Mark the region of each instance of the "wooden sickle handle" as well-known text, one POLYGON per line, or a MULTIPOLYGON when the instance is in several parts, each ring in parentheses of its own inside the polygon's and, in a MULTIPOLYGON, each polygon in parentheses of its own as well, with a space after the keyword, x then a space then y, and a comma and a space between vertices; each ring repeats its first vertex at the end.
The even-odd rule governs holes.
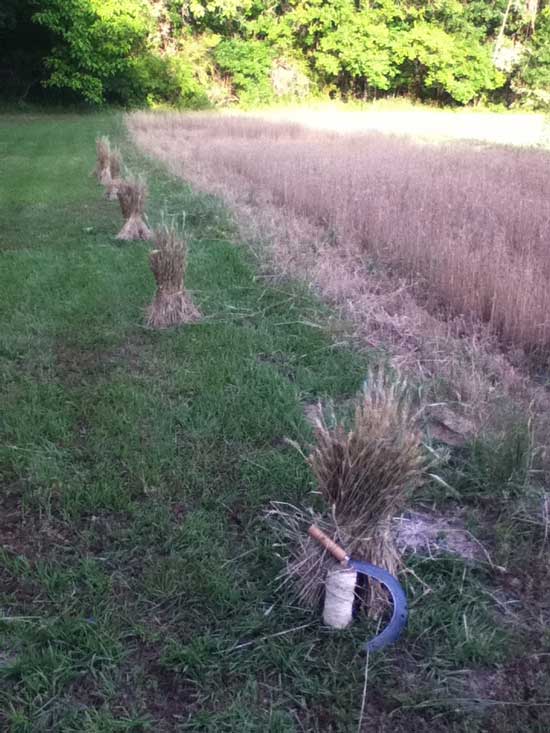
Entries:
POLYGON ((344 564, 348 563, 349 557, 343 548, 342 548, 323 532, 320 528, 313 524, 308 528, 308 534, 317 541, 331 554, 340 562, 344 564))

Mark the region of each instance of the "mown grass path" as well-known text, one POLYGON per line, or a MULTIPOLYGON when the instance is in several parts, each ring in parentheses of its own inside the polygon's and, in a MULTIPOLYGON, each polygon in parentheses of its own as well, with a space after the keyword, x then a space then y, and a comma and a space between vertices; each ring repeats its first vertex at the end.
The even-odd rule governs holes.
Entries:
MULTIPOLYGON (((285 436, 304 442, 311 437, 302 406, 319 398, 346 399, 359 389, 367 367, 366 359, 330 339, 323 307, 299 287, 257 276, 247 252, 231 243, 231 225, 216 200, 198 195, 137 154, 126 141, 117 116, 8 116, 2 119, 0 198, 0 728, 15 733, 40 731, 102 733, 114 731, 353 731, 357 725, 365 669, 358 645, 371 630, 362 623, 337 636, 322 630, 317 616, 294 608, 291 595, 278 590, 274 578, 282 566, 261 515, 271 499, 311 503, 312 480, 299 454, 284 442, 285 436), (164 204, 171 213, 186 211, 191 247, 188 286, 205 317, 201 323, 161 334, 143 328, 143 311, 154 293, 145 244, 120 244, 113 239, 121 223, 117 204, 105 200, 93 177, 94 139, 99 132, 123 143, 125 158, 134 170, 146 170, 151 189, 150 218, 154 225, 164 204), (307 624, 306 628, 267 640, 263 637, 307 624)), ((457 561, 444 560, 431 571, 431 595, 412 616, 408 645, 372 660, 368 713, 381 730, 476 730, 478 717, 455 710, 453 700, 434 701, 433 681, 469 664, 496 664, 506 649, 485 604, 477 604, 482 574, 457 561), (413 683, 400 681, 407 669, 413 683)))
MULTIPOLYGON (((116 117, 13 118, 4 120, 0 289, 2 404, 1 433, 3 613, 10 617, 3 660, 9 682, 3 694, 5 721, 15 730, 130 730, 137 719, 150 720, 154 731, 185 724, 223 729, 283 727, 293 716, 280 709, 285 691, 262 703, 258 675, 292 666, 299 647, 293 639, 248 655, 223 653, 238 642, 305 622, 301 612, 263 614, 277 600, 272 577, 279 566, 259 517, 270 499, 297 499, 313 488, 300 456, 284 444, 284 437, 307 438, 302 404, 323 395, 351 395, 359 386, 365 369, 362 360, 333 345, 315 321, 322 315, 317 304, 297 289, 256 278, 246 255, 227 240, 229 225, 216 203, 192 193, 157 170, 149 170, 152 223, 164 203, 173 214, 185 210, 192 240, 188 285, 205 315, 204 323, 163 334, 142 328, 143 312, 155 289, 147 263, 147 244, 120 245, 113 239, 121 223, 118 204, 106 201, 92 176, 96 133, 121 133, 116 117), (213 698, 215 712, 200 714, 213 698)), ((348 657, 354 648, 343 643, 348 657)))

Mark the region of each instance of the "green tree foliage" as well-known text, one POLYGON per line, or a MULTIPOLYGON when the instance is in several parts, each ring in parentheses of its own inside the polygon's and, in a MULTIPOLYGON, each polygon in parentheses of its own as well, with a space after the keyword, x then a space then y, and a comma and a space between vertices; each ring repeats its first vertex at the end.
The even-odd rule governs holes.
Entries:
POLYGON ((336 0, 328 4, 322 0, 304 0, 296 4, 291 16, 295 37, 309 55, 315 68, 341 88, 365 95, 371 90, 387 91, 395 89, 420 97, 431 97, 466 103, 502 85, 506 79, 493 67, 489 46, 467 19, 464 5, 456 0, 442 0, 431 3, 411 3, 407 6, 395 0, 368 3, 363 7, 354 0, 336 0))
POLYGON ((320 72, 325 78, 339 85, 346 91, 366 93, 367 89, 389 90, 397 73, 397 66, 393 57, 393 38, 392 25, 386 21, 392 19, 392 13, 384 13, 385 9, 359 8, 353 0, 341 0, 328 4, 320 0, 308 0, 297 5, 291 17, 293 32, 296 40, 308 54, 316 71, 320 72))
POLYGON ((493 38, 497 36, 505 14, 508 0, 495 0, 491 3, 486 0, 472 0, 463 4, 463 18, 465 22, 469 26, 477 29, 482 37, 493 38))
POLYGON ((442 27, 422 21, 414 25, 411 30, 402 34, 395 55, 400 62, 401 73, 400 80, 406 87, 409 92, 415 93, 417 97, 430 96, 440 97, 445 96, 459 103, 468 103, 485 92, 492 91, 504 83, 506 77, 494 68, 489 47, 479 44, 473 36, 468 37, 447 33, 442 27))
POLYGON ((260 3, 257 7, 253 0, 166 0, 166 7, 175 28, 180 31, 190 27, 197 31, 207 30, 219 33, 226 36, 239 32, 245 19, 255 13, 256 6, 260 12, 266 7, 260 3))
POLYGON ((42 0, 39 11, 34 16, 35 22, 45 27, 52 33, 55 40, 50 53, 45 60, 49 72, 48 85, 72 90, 88 102, 102 104, 110 92, 117 89, 117 78, 129 76, 137 60, 146 53, 148 36, 152 19, 146 0, 42 0))
POLYGON ((3 0, 0 9, 0 74, 4 91, 14 88, 23 96, 40 81, 50 90, 57 89, 93 104, 113 102, 130 106, 161 103, 194 108, 236 98, 246 104, 268 103, 273 97, 272 70, 289 63, 309 77, 313 88, 350 98, 366 99, 390 93, 462 105, 481 100, 550 105, 550 0, 361 0, 3 0), (499 63, 494 49, 512 48, 508 67, 499 63))
POLYGON ((525 101, 529 106, 536 107, 550 108, 550 7, 546 7, 540 14, 534 35, 527 47, 513 85, 519 98, 525 101))
POLYGON ((269 74, 274 57, 273 51, 268 45, 257 40, 249 40, 234 39, 222 41, 215 50, 215 59, 221 72, 231 76, 235 89, 245 104, 255 104, 267 102, 271 99, 271 88, 269 78, 269 74))

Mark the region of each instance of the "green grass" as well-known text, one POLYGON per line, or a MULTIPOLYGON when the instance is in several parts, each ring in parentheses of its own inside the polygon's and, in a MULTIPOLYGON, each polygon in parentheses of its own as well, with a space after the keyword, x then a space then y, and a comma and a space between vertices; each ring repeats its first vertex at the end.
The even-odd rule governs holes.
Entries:
MULTIPOLYGON (((296 609, 291 593, 277 589, 275 577, 282 567, 261 514, 272 499, 311 503, 312 479, 299 454, 284 442, 285 437, 304 442, 311 438, 302 406, 319 398, 347 399, 360 388, 369 358, 331 340, 327 310, 299 286, 258 277, 248 252, 232 243, 235 234, 227 214, 214 198, 198 195, 131 149, 117 116, 4 116, 2 120, 0 199, 0 501, 0 727, 8 732, 221 731, 290 733, 296 731, 356 731, 360 709, 365 661, 358 649, 374 629, 363 621, 336 635, 323 630, 317 615, 296 609), (154 224, 163 204, 173 213, 186 211, 191 244, 188 284, 205 317, 201 323, 162 334, 143 328, 143 313, 154 292, 145 244, 119 244, 114 237, 121 223, 117 204, 106 201, 90 173, 94 162, 94 138, 100 131, 121 142, 132 169, 146 169, 151 189, 150 215, 154 224), (264 637, 305 626, 284 636, 264 637)), ((414 562, 408 586, 412 608, 409 634, 397 647, 370 659, 367 730, 428 731, 487 731, 497 720, 501 730, 549 730, 544 693, 510 695, 504 724, 500 707, 456 703, 454 697, 471 698, 463 677, 513 670, 528 637, 500 622, 498 607, 487 592, 496 584, 493 572, 454 559, 414 562)), ((491 467, 481 450, 474 461, 491 467)), ((474 493, 475 480, 460 475, 474 493)), ((540 661, 540 680, 550 678, 540 661)), ((508 523, 499 529, 509 542, 508 523)))

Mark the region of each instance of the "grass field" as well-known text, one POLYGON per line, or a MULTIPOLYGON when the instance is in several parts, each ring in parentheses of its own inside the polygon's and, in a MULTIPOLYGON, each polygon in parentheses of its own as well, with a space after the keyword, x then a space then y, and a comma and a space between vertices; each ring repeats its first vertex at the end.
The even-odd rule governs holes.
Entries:
MULTIPOLYGON (((349 732, 358 730, 365 669, 359 646, 374 630, 365 620, 338 634, 322 629, 318 615, 297 609, 290 590, 278 590, 275 578, 283 565, 261 516, 271 499, 314 503, 312 479, 299 454, 285 443, 286 436, 303 443, 311 438, 303 407, 318 399, 346 400, 358 391, 372 357, 347 346, 346 327, 301 286, 261 275, 246 248, 234 246, 235 230, 217 199, 198 193, 134 151, 117 116, 12 116, 1 117, 0 245, 0 727, 10 733, 109 733, 113 731, 349 732), (186 210, 191 246, 188 286, 205 316, 201 323, 163 334, 143 328, 143 312, 155 290, 147 265, 147 245, 115 242, 121 215, 89 175, 94 163, 94 139, 99 131, 120 142, 133 170, 146 170, 151 190, 150 217, 154 225, 164 204, 172 214, 186 210)), ((455 492, 429 485, 417 499, 417 508, 440 507, 456 513, 488 547, 495 565, 446 555, 435 558, 409 557, 406 582, 411 603, 410 629, 399 645, 370 659, 363 731, 491 731, 550 730, 548 567, 538 493, 531 502, 530 449, 524 430, 498 443, 475 443, 454 454, 445 474, 455 492)))

